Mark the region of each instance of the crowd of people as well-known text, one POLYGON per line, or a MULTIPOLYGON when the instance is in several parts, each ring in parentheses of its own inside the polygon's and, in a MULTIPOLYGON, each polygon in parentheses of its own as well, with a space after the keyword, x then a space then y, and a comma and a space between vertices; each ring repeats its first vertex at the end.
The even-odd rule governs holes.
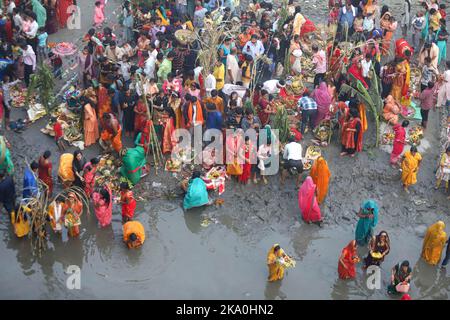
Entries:
MULTIPOLYGON (((318 41, 317 27, 292 0, 281 11, 269 0, 253 0, 244 8, 231 1, 196 1, 193 14, 188 14, 188 4, 157 0, 153 4, 124 2, 120 11, 120 29, 113 31, 105 20, 106 1, 95 1, 93 26, 85 35, 77 57, 77 86, 83 93, 79 100, 86 148, 98 143, 104 151, 118 155, 123 162, 119 173, 128 180, 120 185, 124 241, 131 247, 139 247, 145 240, 144 227, 133 218, 136 205, 132 189, 150 169, 146 158, 157 140, 164 155, 173 154, 179 141, 173 137, 176 129, 187 129, 192 135, 198 127, 203 131, 233 129, 235 134, 226 141, 226 150, 237 150, 233 162, 226 165, 226 173, 241 183, 269 183, 265 173, 272 155, 280 156, 282 164, 281 184, 291 172, 297 175, 299 209, 305 222, 322 224, 321 206, 326 199, 332 174, 324 157, 317 157, 303 182, 304 154, 301 141, 325 121, 336 120, 342 156, 354 157, 363 150, 364 134, 369 126, 365 111, 370 107, 359 96, 341 89, 349 85, 368 91, 381 84, 379 93, 384 103, 382 117, 395 134, 390 164, 401 169, 402 186, 407 193, 416 182, 422 156, 414 144, 405 152, 408 122, 401 111, 415 100, 419 102, 423 130, 427 130, 428 112, 442 106, 450 107, 450 62, 446 61, 447 32, 445 3, 438 4, 438 0, 424 1, 413 17, 411 1, 404 0, 402 19, 398 21, 388 6, 372 0, 330 1, 327 29, 334 37, 318 41), (273 133, 277 111, 274 102, 278 99, 295 100, 297 121, 288 128, 289 136, 280 153, 273 147, 278 138, 273 133), (204 66, 199 56, 203 48, 200 37, 188 42, 179 38, 180 30, 193 34, 219 26, 226 26, 215 51, 214 65, 204 66), (300 95, 286 89, 296 79, 305 77, 306 60, 311 61, 313 81, 305 85, 300 95), (420 91, 415 95, 411 81, 411 63, 421 70, 420 91), (249 129, 267 133, 267 142, 255 144, 245 133, 249 129), (133 148, 124 148, 123 137, 133 137, 133 148), (404 37, 392 40, 399 25, 404 37), (237 24, 239 32, 232 33, 237 24), (410 30, 411 45, 407 39, 410 30)), ((64 15, 72 1, 11 1, 6 1, 2 20, 0 57, 15 60, 3 78, 0 116, 7 119, 12 104, 8 89, 22 79, 27 87, 39 59, 52 65, 56 76, 61 72, 61 58, 47 51, 47 37, 65 24, 69 16, 64 15)), ((58 177, 64 188, 79 187, 92 203, 100 227, 110 225, 115 198, 110 184, 96 185, 96 170, 100 158, 85 159, 82 152, 66 153, 63 128, 56 117, 52 121, 56 144, 62 153, 59 160, 58 177)), ((370 248, 363 267, 379 266, 390 251, 390 240, 386 230, 375 234, 379 211, 376 201, 368 200, 361 206, 355 237, 343 250, 338 263, 339 278, 347 279, 356 277, 357 246, 370 248)), ((71 237, 78 236, 84 204, 77 193, 69 192, 66 196, 53 199, 48 215, 51 228, 59 234, 65 225, 71 237)), ((47 150, 26 169, 23 184, 23 201, 41 192, 47 192, 50 198, 54 193, 51 153, 47 150), (39 188, 40 180, 47 188, 39 188)), ((203 164, 182 186, 186 193, 183 203, 184 210, 211 204, 203 173, 214 165, 214 152, 206 147, 203 152, 203 164)), ((13 176, 14 170, 7 140, 2 137, 0 165, 0 199, 8 213, 15 214, 16 197, 13 176)), ((433 265, 438 264, 446 243, 445 224, 440 221, 428 228, 422 252, 423 259, 433 265)), ((408 293, 411 276, 409 261, 403 261, 392 268, 390 293, 408 293)), ((286 255, 279 245, 274 245, 268 255, 269 281, 283 279, 286 255)), ((450 177, 450 147, 442 155, 436 178, 436 189, 444 180, 447 193, 450 177)), ((12 217, 16 230, 27 223, 25 214, 12 217)), ((450 255, 448 248, 444 266, 450 255)))

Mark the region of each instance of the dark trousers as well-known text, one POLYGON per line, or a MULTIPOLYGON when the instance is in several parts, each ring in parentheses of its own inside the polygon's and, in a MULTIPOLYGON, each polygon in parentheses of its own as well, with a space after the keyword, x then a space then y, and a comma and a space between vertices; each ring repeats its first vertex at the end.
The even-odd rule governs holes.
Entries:
POLYGON ((422 127, 425 127, 426 123, 427 123, 428 119, 429 110, 425 110, 421 109, 420 111, 422 119, 422 124, 421 122, 422 127))
POLYGON ((390 95, 390 93, 392 89, 392 83, 387 84, 382 82, 382 95, 381 95, 384 100, 388 95, 390 95))
POLYGON ((301 132, 303 135, 307 124, 309 123, 309 127, 311 131, 312 130, 314 129, 314 125, 315 119, 317 115, 317 109, 312 109, 314 110, 302 110, 302 119, 301 128, 301 132))
POLYGON ((450 258, 450 242, 447 243, 446 255, 442 263, 443 266, 446 266, 450 258))
POLYGON ((33 66, 31 65, 24 64, 24 80, 27 87, 28 87, 30 82, 30 77, 32 73, 33 75, 33 66))

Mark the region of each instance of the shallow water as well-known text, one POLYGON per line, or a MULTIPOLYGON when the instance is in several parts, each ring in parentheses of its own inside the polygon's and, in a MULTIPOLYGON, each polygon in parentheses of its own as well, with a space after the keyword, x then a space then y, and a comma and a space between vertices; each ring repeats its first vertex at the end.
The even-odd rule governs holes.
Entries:
MULTIPOLYGON (((385 294, 391 267, 407 258, 414 268, 411 292, 412 299, 449 299, 450 277, 446 271, 426 265, 419 259, 423 238, 414 230, 418 226, 429 225, 440 218, 450 224, 448 202, 442 194, 431 189, 438 151, 435 147, 424 150, 424 163, 419 174, 419 183, 414 187, 410 196, 402 193, 397 174, 388 165, 388 153, 381 151, 371 151, 375 157, 366 152, 351 160, 340 158, 336 140, 324 152, 333 175, 328 196, 321 210, 326 222, 322 228, 300 222, 296 192, 291 178, 285 187, 280 187, 276 177, 270 177, 270 186, 243 186, 227 182, 224 206, 182 212, 180 198, 169 201, 161 199, 139 204, 136 217, 146 228, 146 242, 140 250, 128 250, 122 242, 120 208, 115 208, 112 226, 100 230, 93 214, 82 217, 82 232, 79 239, 68 239, 65 233, 61 238, 51 233, 48 249, 40 259, 32 255, 29 240, 15 238, 6 215, 0 215, 0 289, 0 298, 49 299, 120 299, 383 299, 396 299, 385 294), (380 206, 380 223, 376 231, 388 230, 391 240, 391 251, 382 266, 382 284, 380 290, 368 290, 366 283, 366 277, 359 265, 357 279, 352 281, 338 280, 337 263, 341 250, 353 238, 356 222, 355 213, 361 201, 369 197, 376 199, 380 206), (275 243, 279 243, 297 262, 297 266, 287 271, 283 282, 267 283, 266 251, 275 243), (81 290, 70 290, 65 286, 68 275, 64 273, 71 264, 81 268, 81 290), (425 205, 413 205, 413 199, 427 200, 425 205), (200 226, 205 217, 212 221, 208 227, 200 226)), ((20 168, 24 156, 30 158, 48 147, 54 154, 54 166, 56 167, 57 152, 51 139, 38 133, 42 122, 33 126, 20 136, 11 138, 16 163, 20 168)), ((143 181, 143 191, 154 195, 161 191, 150 186, 153 181, 173 186, 172 178, 164 176, 150 176, 143 181)), ((325 9, 317 10, 325 1, 310 1, 318 7, 309 6, 307 0, 302 5, 304 14, 316 21, 324 16, 325 9)), ((427 134, 427 144, 437 146, 438 131, 433 127, 427 134)), ((58 39, 68 40, 83 33, 80 31, 71 33, 66 30, 57 35, 58 39)), ((439 117, 433 112, 430 116, 430 125, 437 126, 439 117)), ((367 254, 367 249, 360 248, 361 259, 367 254)), ((14 110, 13 118, 17 118, 22 110, 14 110)), ((87 158, 94 155, 98 150, 89 150, 87 158)), ((84 22, 90 21, 91 17, 87 10, 84 22)), ((118 0, 110 0, 109 4, 118 4, 118 0)), ((395 0, 395 8, 402 4, 395 0)))

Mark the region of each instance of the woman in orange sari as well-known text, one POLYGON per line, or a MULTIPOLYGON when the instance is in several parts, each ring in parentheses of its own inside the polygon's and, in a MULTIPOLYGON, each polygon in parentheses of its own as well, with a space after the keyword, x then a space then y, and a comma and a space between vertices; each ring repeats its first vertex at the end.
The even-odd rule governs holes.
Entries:
POLYGON ((359 117, 359 112, 355 109, 350 109, 350 118, 348 122, 343 125, 342 132, 342 139, 341 141, 342 145, 342 149, 341 156, 348 155, 354 157, 356 152, 362 152, 362 145, 363 133, 361 121, 359 117))
POLYGON ((108 90, 107 89, 104 85, 100 84, 97 95, 98 97, 98 115, 100 119, 103 119, 103 115, 106 113, 110 113, 111 111, 111 98, 108 94, 108 90))
POLYGON ((83 125, 84 129, 84 138, 85 148, 96 143, 99 137, 99 133, 98 122, 95 109, 93 108, 89 99, 85 98, 83 101, 84 105, 84 121, 83 125))
POLYGON ((320 157, 316 159, 310 171, 310 175, 317 187, 317 200, 319 204, 322 204, 327 194, 328 190, 329 183, 329 179, 331 175, 327 162, 321 155, 320 157))
POLYGON ((410 105, 406 101, 410 85, 410 66, 408 60, 400 58, 396 59, 397 63, 395 69, 395 73, 392 86, 391 94, 395 100, 405 105, 410 105))
POLYGON ((356 240, 352 240, 342 251, 338 264, 338 273, 340 279, 354 279, 356 275, 356 265, 360 260, 357 254, 357 247, 356 240))
POLYGON ((382 54, 384 55, 388 55, 390 50, 391 40, 397 27, 397 22, 390 12, 385 12, 381 18, 380 21, 380 26, 383 31, 382 49, 382 54))
POLYGON ((66 200, 62 210, 63 211, 64 221, 65 226, 68 228, 68 232, 69 236, 73 237, 77 237, 80 233, 79 227, 81 224, 80 216, 81 216, 83 209, 83 205, 81 201, 75 193, 70 192, 66 200))

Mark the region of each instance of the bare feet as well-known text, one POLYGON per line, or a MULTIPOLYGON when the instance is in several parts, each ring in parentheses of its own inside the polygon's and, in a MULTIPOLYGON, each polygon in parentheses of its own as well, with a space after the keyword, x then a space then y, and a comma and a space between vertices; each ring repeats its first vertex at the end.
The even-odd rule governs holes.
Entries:
POLYGON ((341 151, 340 156, 344 156, 348 154, 347 152, 342 152, 341 151))
POLYGON ((406 186, 404 186, 404 191, 409 194, 410 192, 406 186))

